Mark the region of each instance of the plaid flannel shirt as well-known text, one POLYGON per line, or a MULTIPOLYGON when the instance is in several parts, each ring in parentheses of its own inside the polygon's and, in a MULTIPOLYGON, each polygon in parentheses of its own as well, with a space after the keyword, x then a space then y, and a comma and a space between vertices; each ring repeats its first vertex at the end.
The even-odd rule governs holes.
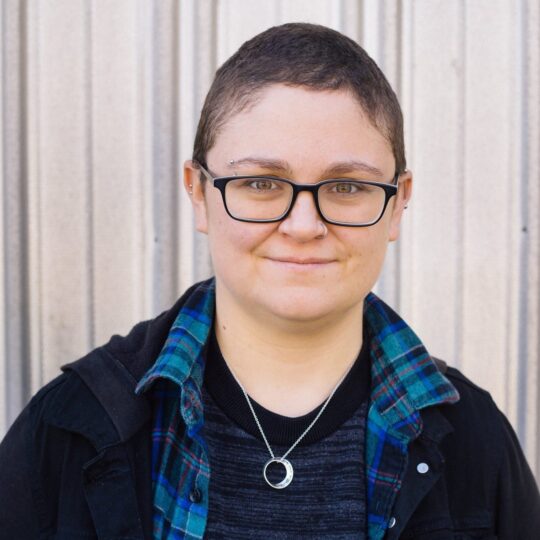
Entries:
MULTIPOLYGON (((201 392, 203 381, 206 342, 212 327, 215 304, 215 281, 211 279, 199 285, 180 310, 157 361, 138 383, 136 393, 151 391, 154 402, 154 423, 152 433, 152 475, 154 494, 154 538, 203 539, 208 511, 210 468, 206 442, 201 436, 204 419, 201 392)), ((438 370, 420 340, 401 318, 371 292, 364 302, 364 319, 370 338, 371 371, 372 382, 366 434, 367 519, 369 540, 381 540, 388 527, 395 498, 400 489, 406 464, 408 446, 422 431, 421 409, 439 404, 456 402, 459 398, 458 392, 438 370)))

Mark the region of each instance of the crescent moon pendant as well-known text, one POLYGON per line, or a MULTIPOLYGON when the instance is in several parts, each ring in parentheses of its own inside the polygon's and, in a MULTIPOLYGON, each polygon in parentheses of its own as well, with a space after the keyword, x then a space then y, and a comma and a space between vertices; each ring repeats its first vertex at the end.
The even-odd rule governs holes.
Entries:
POLYGON ((291 463, 287 459, 279 457, 276 457, 269 460, 265 465, 263 471, 263 475, 266 482, 273 488, 278 489, 282 489, 287 487, 292 481, 294 475, 294 471, 291 463), (267 476, 267 468, 273 463, 281 464, 285 469, 285 476, 280 482, 274 483, 269 480, 267 476))

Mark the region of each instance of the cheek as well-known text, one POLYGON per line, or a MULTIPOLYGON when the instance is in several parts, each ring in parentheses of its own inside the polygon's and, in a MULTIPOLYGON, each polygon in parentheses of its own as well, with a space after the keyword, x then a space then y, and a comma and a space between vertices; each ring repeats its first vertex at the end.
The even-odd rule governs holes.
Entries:
POLYGON ((208 202, 208 237, 211 256, 215 267, 224 263, 238 267, 243 262, 242 256, 251 254, 257 250, 276 227, 272 224, 256 224, 240 222, 232 219, 226 212, 221 202, 216 206, 212 200, 208 202))
POLYGON ((350 238, 348 242, 349 248, 350 259, 353 263, 350 270, 356 274, 361 276, 361 280, 366 280, 371 281, 376 280, 381 269, 386 251, 387 244, 384 227, 368 227, 360 231, 355 236, 350 238))
POLYGON ((226 246, 229 251, 246 252, 251 251, 257 244, 259 240, 259 235, 256 227, 251 224, 235 221, 226 214, 216 216, 211 214, 209 221, 209 242, 219 250, 220 246, 224 252, 226 246))

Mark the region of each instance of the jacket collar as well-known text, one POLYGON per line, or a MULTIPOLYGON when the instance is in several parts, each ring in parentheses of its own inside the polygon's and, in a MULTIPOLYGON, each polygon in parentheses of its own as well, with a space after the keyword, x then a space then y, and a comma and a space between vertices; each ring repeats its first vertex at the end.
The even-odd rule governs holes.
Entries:
POLYGON ((76 378, 68 377, 62 390, 62 399, 57 401, 48 414, 47 420, 58 427, 82 434, 89 439, 98 451, 109 446, 127 441, 151 419, 151 408, 148 400, 139 398, 134 393, 136 382, 132 375, 118 359, 108 353, 107 348, 103 347, 94 351, 87 356, 73 363, 61 367, 63 371, 78 374, 76 378))

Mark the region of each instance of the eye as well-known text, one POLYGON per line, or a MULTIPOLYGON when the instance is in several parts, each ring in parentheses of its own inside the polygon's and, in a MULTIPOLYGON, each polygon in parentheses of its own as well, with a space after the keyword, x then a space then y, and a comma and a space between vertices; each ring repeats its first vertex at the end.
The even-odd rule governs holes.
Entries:
POLYGON ((359 185, 348 182, 337 182, 332 185, 332 191, 339 194, 355 194, 360 190, 359 185))
POLYGON ((330 195, 359 195, 365 191, 367 187, 357 182, 337 181, 327 185, 326 192, 330 195))
POLYGON ((253 189, 259 191, 269 191, 274 190, 279 188, 278 183, 269 179, 252 178, 254 179, 246 179, 243 185, 248 188, 253 189))

